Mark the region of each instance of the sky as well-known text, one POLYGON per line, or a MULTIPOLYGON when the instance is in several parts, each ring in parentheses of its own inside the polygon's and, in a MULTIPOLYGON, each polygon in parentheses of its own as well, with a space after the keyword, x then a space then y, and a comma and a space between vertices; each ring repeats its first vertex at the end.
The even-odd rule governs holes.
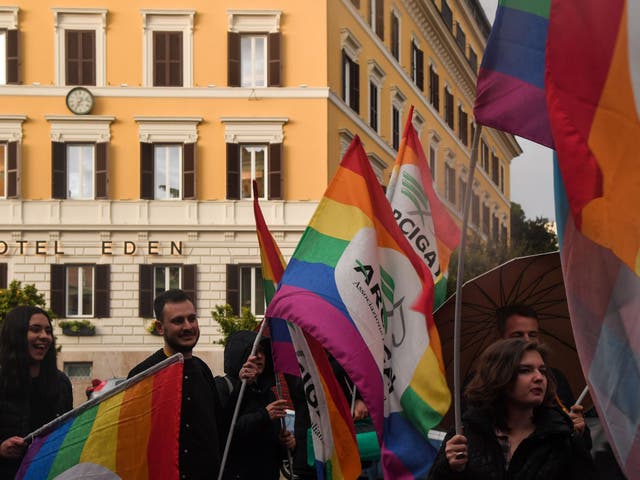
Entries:
MULTIPOLYGON (((527 218, 545 217, 555 220, 553 188, 553 173, 552 150, 520 137, 516 138, 524 153, 513 159, 511 163, 511 200, 518 203, 522 206, 527 218)), ((493 23, 498 0, 480 0, 489 21, 493 23)))

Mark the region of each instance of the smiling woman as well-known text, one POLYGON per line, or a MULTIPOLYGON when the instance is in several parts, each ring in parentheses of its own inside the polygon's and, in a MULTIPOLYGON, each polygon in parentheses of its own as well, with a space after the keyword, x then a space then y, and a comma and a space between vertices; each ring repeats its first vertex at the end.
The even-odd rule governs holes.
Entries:
POLYGON ((14 478, 26 448, 24 436, 72 408, 72 393, 70 381, 56 366, 56 352, 51 321, 46 312, 38 307, 28 306, 19 306, 7 313, 0 332, 0 478, 14 478))

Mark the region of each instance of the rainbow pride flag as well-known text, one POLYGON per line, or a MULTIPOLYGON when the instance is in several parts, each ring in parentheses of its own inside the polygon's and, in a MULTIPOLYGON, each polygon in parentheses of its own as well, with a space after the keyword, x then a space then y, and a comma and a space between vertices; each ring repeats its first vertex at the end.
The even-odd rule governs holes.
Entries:
POLYGON ((435 286, 433 310, 437 309, 446 299, 447 281, 450 258, 454 249, 458 246, 461 236, 460 230, 440 200, 433 187, 433 180, 423 148, 412 122, 413 106, 411 106, 398 152, 387 189, 387 196, 401 230, 406 235, 417 255, 421 257, 431 272, 435 286))
POLYGON ((547 36, 550 0, 500 0, 478 75, 474 115, 478 123, 518 135, 549 147, 553 147, 553 139, 546 107, 544 78, 545 64, 545 47, 547 36))
MULTIPOLYGON (((382 446, 382 461, 386 477, 396 479, 413 478, 413 472, 403 463, 402 442, 384 442, 385 430, 398 426, 390 438, 401 438, 396 433, 407 425, 426 425, 445 413, 450 401, 444 375, 432 375, 441 371, 436 352, 428 346, 428 322, 426 314, 431 312, 433 300, 433 283, 431 274, 422 260, 416 254, 397 224, 390 206, 372 170, 359 138, 355 137, 296 249, 266 315, 284 319, 300 327, 333 355, 356 385, 368 409, 382 446), (425 389, 413 388, 414 381, 430 374, 434 379, 425 389), (413 403, 413 408, 404 413, 402 404, 413 403), (429 395, 435 391, 443 391, 445 395, 429 395), (393 404, 385 406, 385 398, 393 404), (388 392, 397 392, 391 399, 388 392)), ((423 452, 411 452, 417 457, 423 452)), ((425 460, 425 470, 431 464, 425 460)))
POLYGON ((73 478, 91 478, 90 475, 114 473, 124 480, 165 479, 178 479, 178 444, 181 401, 183 361, 181 354, 177 354, 122 384, 102 396, 88 402, 60 417, 32 434, 33 440, 15 478, 19 480, 37 480, 52 479, 64 473, 73 478))
MULTIPOLYGON (((353 423, 347 402, 323 349, 314 339, 308 336, 299 328, 281 319, 269 318, 269 322, 275 366, 278 372, 284 371, 302 377, 305 392, 313 392, 313 404, 309 409, 318 480, 329 479, 339 480, 357 478, 361 471, 360 461, 353 423), (294 365, 291 365, 291 352, 293 356, 294 365)), ((254 214, 261 255, 263 277, 267 305, 271 302, 274 292, 284 273, 285 263, 280 250, 268 228, 258 202, 257 186, 254 180, 254 214)))
POLYGON ((640 168, 637 161, 640 143, 640 4, 636 1, 614 0, 585 0, 578 3, 552 0, 550 8, 546 63, 547 104, 557 153, 556 214, 561 240, 561 255, 569 308, 580 360, 601 420, 620 465, 629 479, 640 479, 640 410, 637 405, 640 388, 640 331, 637 326, 640 315, 640 202, 640 168))

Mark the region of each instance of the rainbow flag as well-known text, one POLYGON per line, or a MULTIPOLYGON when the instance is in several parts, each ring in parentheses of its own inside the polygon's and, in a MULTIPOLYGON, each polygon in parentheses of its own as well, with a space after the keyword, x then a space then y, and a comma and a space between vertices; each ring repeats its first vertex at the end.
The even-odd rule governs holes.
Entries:
POLYGON ((553 140, 546 107, 544 78, 545 66, 545 47, 547 36, 550 0, 500 0, 478 75, 474 115, 478 123, 518 135, 549 147, 553 147, 553 140))
MULTIPOLYGON (((278 372, 284 371, 302 377, 305 392, 314 392, 312 405, 309 409, 317 473, 320 480, 327 478, 336 480, 357 478, 361 471, 360 461, 353 423, 347 402, 332 370, 325 352, 314 339, 307 336, 301 329, 279 318, 268 318, 269 323, 275 367, 278 372), (293 354, 293 360, 289 357, 293 354)), ((271 302, 275 288, 283 276, 285 263, 279 248, 268 229, 258 202, 257 186, 254 180, 254 213, 261 255, 263 277, 267 305, 271 302), (267 289, 265 284, 270 284, 272 288, 267 289)))
POLYGON ((578 3, 553 0, 550 8, 546 61, 547 104, 557 153, 556 203, 565 285, 578 352, 599 414, 619 463, 629 479, 640 479, 640 410, 637 405, 640 388, 640 332, 638 325, 640 310, 640 215, 637 206, 640 202, 640 169, 636 161, 640 145, 640 5, 637 1, 613 0, 584 0, 578 3))
POLYGON ((459 228, 443 205, 433 187, 433 180, 423 148, 412 122, 413 106, 411 106, 400 145, 387 190, 387 196, 401 230, 407 236, 417 255, 421 257, 431 272, 435 286, 433 310, 437 309, 446 298, 448 272, 450 257, 460 241, 461 233, 459 228))
MULTIPOLYGON (((417 256, 396 222, 389 204, 372 170, 360 141, 357 136, 351 144, 290 261, 278 290, 267 310, 267 316, 282 318, 298 326, 315 339, 336 358, 356 385, 366 404, 382 445, 383 470, 388 478, 412 478, 412 473, 403 463, 402 442, 384 442, 385 430, 398 426, 389 438, 399 438, 395 433, 409 424, 425 426, 447 412, 449 397, 443 375, 437 375, 427 388, 430 392, 445 389, 445 396, 424 395, 424 390, 412 388, 414 382, 423 376, 422 372, 440 372, 436 353, 425 345, 429 325, 425 314, 431 311, 433 299, 433 283, 431 275, 421 258, 417 256), (407 401, 423 407, 401 412, 407 401), (440 403, 427 403, 424 398, 439 399, 440 403), (416 357, 416 350, 425 353, 416 357), (385 406, 385 398, 392 403, 385 406)), ((423 452, 410 452, 418 456, 423 452)))
POLYGON ((170 358, 120 385, 102 396, 88 402, 60 417, 32 434, 33 439, 15 479, 34 480, 52 479, 66 472, 72 478, 90 478, 90 475, 114 473, 124 480, 133 479, 178 479, 178 445, 181 402, 183 361, 180 353, 170 358))

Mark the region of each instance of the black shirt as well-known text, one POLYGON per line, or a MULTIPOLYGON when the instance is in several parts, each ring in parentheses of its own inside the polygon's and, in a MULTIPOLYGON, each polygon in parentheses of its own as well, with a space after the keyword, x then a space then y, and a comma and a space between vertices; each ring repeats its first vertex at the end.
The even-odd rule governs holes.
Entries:
MULTIPOLYGON (((186 480, 213 479, 217 478, 221 459, 221 441, 218 429, 218 417, 220 409, 212 373, 204 361, 196 357, 184 360, 181 413, 179 440, 179 462, 180 478, 186 480)), ((129 378, 143 371, 167 358, 162 348, 132 369, 129 373, 129 378)), ((173 412, 166 412, 167 416, 173 412)))

